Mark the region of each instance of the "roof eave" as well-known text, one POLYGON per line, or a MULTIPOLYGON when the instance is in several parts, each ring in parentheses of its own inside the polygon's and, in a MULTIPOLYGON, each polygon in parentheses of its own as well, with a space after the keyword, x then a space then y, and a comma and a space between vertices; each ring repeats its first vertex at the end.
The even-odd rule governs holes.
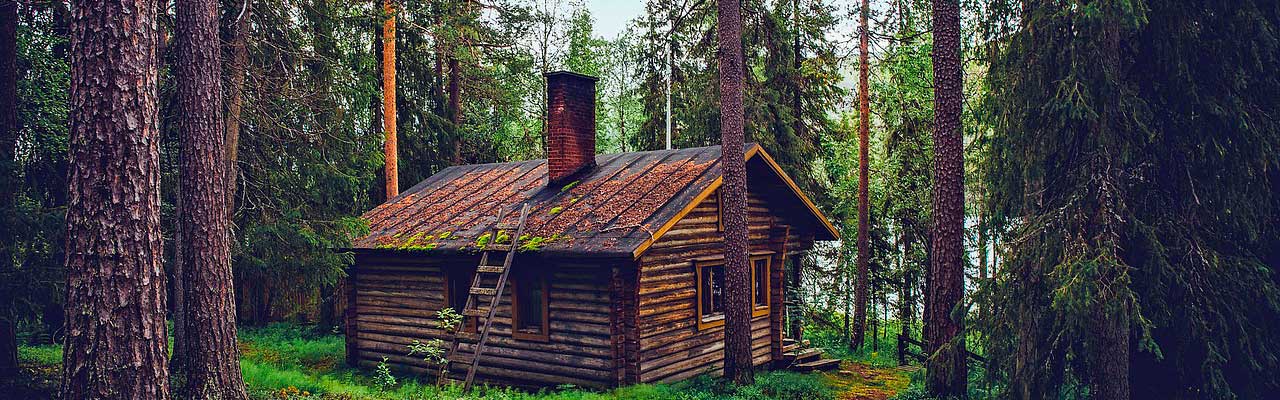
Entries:
MULTIPOLYGON (((803 192, 797 185, 760 145, 752 143, 746 151, 744 157, 747 162, 759 154, 766 163, 784 182, 802 202, 824 228, 816 232, 815 239, 821 241, 840 240, 840 233, 829 220, 803 192)), ((664 223, 650 238, 636 246, 631 255, 634 258, 638 258, 671 229, 681 219, 694 209, 699 204, 712 194, 723 184, 723 175, 713 181, 669 220, 664 223)))
MULTIPOLYGON (((443 248, 428 250, 409 250, 385 248, 340 248, 333 251, 337 252, 370 255, 403 255, 426 256, 446 256, 479 255, 480 250, 447 248, 443 248)), ((545 249, 534 251, 522 251, 517 253, 554 258, 569 257, 599 259, 630 258, 631 252, 623 249, 604 251, 582 251, 559 249, 545 249)))

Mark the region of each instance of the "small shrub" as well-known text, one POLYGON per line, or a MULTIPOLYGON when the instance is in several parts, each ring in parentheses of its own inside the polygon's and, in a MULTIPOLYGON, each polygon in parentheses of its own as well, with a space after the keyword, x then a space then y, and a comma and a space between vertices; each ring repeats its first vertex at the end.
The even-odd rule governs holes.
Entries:
POLYGON ((396 385, 396 380, 395 376, 391 374, 390 368, 387 364, 388 359, 385 357, 380 361, 375 370, 374 381, 375 386, 378 388, 379 392, 384 392, 388 389, 396 385))

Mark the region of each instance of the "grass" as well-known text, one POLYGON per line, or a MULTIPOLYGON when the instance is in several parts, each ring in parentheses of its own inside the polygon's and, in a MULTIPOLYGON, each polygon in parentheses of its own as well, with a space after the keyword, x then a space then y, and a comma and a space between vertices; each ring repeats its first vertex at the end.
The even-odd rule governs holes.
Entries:
MULTIPOLYGON (((417 400, 440 399, 477 400, 654 400, 665 399, 688 400, 752 400, 775 399, 790 400, 885 399, 890 394, 906 387, 906 374, 865 365, 845 363, 852 371, 836 374, 815 373, 805 374, 782 371, 759 372, 753 385, 738 386, 710 377, 700 377, 674 384, 635 385, 604 392, 566 386, 535 392, 499 387, 481 387, 466 395, 456 386, 436 387, 426 378, 397 374, 394 385, 379 386, 375 371, 347 367, 344 363, 345 343, 341 335, 316 331, 309 327, 287 324, 279 324, 240 331, 241 370, 252 399, 263 400, 417 400)), ((22 382, 28 400, 50 398, 56 389, 62 354, 61 346, 21 346, 20 357, 30 382, 22 382)))
POLYGON ((892 322, 886 327, 882 327, 878 334, 868 331, 864 340, 864 345, 856 349, 850 349, 842 332, 830 329, 822 329, 816 326, 807 326, 803 336, 810 340, 813 346, 822 348, 831 356, 873 366, 885 368, 898 366, 897 353, 897 339, 900 329, 896 322, 892 322))

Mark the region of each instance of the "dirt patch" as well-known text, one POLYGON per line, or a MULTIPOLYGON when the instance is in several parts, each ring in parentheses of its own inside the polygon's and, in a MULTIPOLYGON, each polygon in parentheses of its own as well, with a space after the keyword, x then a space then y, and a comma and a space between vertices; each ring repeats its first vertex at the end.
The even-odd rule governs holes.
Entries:
POLYGON ((842 363, 839 371, 824 373, 830 381, 831 385, 837 388, 837 398, 841 400, 887 400, 908 387, 910 380, 909 374, 919 367, 892 367, 880 368, 846 361, 842 363))

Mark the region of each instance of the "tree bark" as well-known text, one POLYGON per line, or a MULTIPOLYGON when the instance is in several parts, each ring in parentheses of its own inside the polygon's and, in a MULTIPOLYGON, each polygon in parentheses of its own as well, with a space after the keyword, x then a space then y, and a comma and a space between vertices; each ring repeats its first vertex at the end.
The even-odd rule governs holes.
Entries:
POLYGON ((460 165, 465 164, 462 155, 462 142, 460 125, 461 121, 460 98, 460 81, 461 75, 459 62, 456 57, 450 56, 448 63, 449 68, 448 97, 448 108, 447 112, 449 119, 452 124, 454 133, 452 149, 452 160, 455 165, 460 165))
POLYGON ((862 0, 860 13, 859 44, 860 53, 859 58, 860 71, 859 78, 859 163, 857 247, 857 278, 855 290, 855 307, 854 328, 852 342, 854 348, 861 347, 865 338, 868 289, 868 265, 870 257, 869 236, 869 155, 868 151, 869 141, 869 92, 868 77, 869 73, 868 40, 869 31, 868 22, 869 5, 868 0, 862 0))
MULTIPOLYGON (((1112 148, 1104 147, 1094 155, 1090 169, 1105 182, 1091 185, 1099 208, 1093 212, 1091 226, 1086 228, 1086 232, 1094 233, 1095 246, 1114 264, 1101 269, 1099 287, 1106 288, 1096 301, 1097 322, 1094 327, 1098 343, 1093 351, 1093 376, 1089 379, 1091 390, 1099 400, 1122 400, 1130 398, 1129 343, 1131 303, 1128 297, 1118 294, 1124 292, 1126 267, 1120 257, 1121 249, 1120 241, 1121 211, 1125 197, 1119 171, 1112 162, 1120 156, 1112 155, 1112 148)), ((1120 23, 1117 19, 1122 12, 1111 6, 1104 6, 1104 14, 1101 63, 1103 76, 1110 77, 1122 76, 1120 54, 1120 23)), ((1116 136, 1114 125, 1123 118, 1124 111, 1117 95, 1102 98, 1094 134, 1100 137, 1116 136)))
MULTIPOLYGON (((18 181, 16 158, 16 145, 18 132, 16 87, 17 81, 16 48, 17 42, 18 6, 16 1, 0 1, 0 183, 0 187, 9 188, 16 188, 18 181)), ((6 312, 0 312, 0 377, 14 376, 17 372, 17 355, 16 316, 6 312)), ((16 203, 16 190, 4 190, 0 194, 0 263, 0 269, 11 269, 15 236, 9 218, 16 203)))
MULTIPOLYGON (((231 30, 230 47, 231 62, 227 66, 228 81, 229 85, 226 90, 228 96, 227 103, 227 112, 225 116, 225 137, 227 184, 227 206, 229 215, 234 216, 235 197, 238 185, 238 146, 241 129, 241 122, 244 100, 244 87, 249 61, 248 57, 247 38, 249 34, 252 2, 245 1, 231 30)), ((234 231, 229 230, 229 234, 234 231)))
POLYGON ((66 212, 67 324, 61 399, 168 399, 170 395, 166 352, 167 338, 165 323, 165 278, 161 262, 159 135, 157 110, 156 7, 153 1, 118 0, 82 3, 72 8, 69 164, 69 204, 66 212))
POLYGON ((967 393, 967 377, 963 331, 964 315, 958 308, 964 295, 963 266, 963 151, 961 123, 962 91, 962 78, 960 54, 960 13, 958 0, 933 0, 933 20, 934 48, 933 52, 935 119, 934 183, 932 241, 928 287, 931 304, 925 321, 929 326, 926 339, 934 350, 927 362, 926 386, 930 393, 940 397, 964 397, 967 393))
POLYGON ((391 199, 399 194, 398 177, 396 92, 396 71, 395 67, 396 53, 395 29, 396 25, 394 0, 384 0, 383 4, 385 16, 382 33, 383 119, 386 199, 391 199))
POLYGON ((219 34, 217 0, 188 0, 176 2, 177 63, 176 67, 178 123, 180 146, 181 195, 184 208, 179 222, 181 226, 179 239, 183 244, 183 295, 187 358, 183 364, 185 385, 181 390, 184 398, 231 400, 248 398, 239 366, 233 285, 230 257, 228 175, 226 141, 222 111, 222 61, 219 34))
POLYGON ((719 52, 719 78, 720 82, 722 155, 720 161, 724 176, 723 188, 725 239, 725 303, 726 307, 724 375, 735 383, 746 384, 753 382, 753 369, 751 353, 750 304, 751 287, 748 253, 747 186, 744 151, 744 123, 743 84, 744 74, 742 45, 740 4, 738 0, 718 0, 718 18, 717 29, 719 52))

